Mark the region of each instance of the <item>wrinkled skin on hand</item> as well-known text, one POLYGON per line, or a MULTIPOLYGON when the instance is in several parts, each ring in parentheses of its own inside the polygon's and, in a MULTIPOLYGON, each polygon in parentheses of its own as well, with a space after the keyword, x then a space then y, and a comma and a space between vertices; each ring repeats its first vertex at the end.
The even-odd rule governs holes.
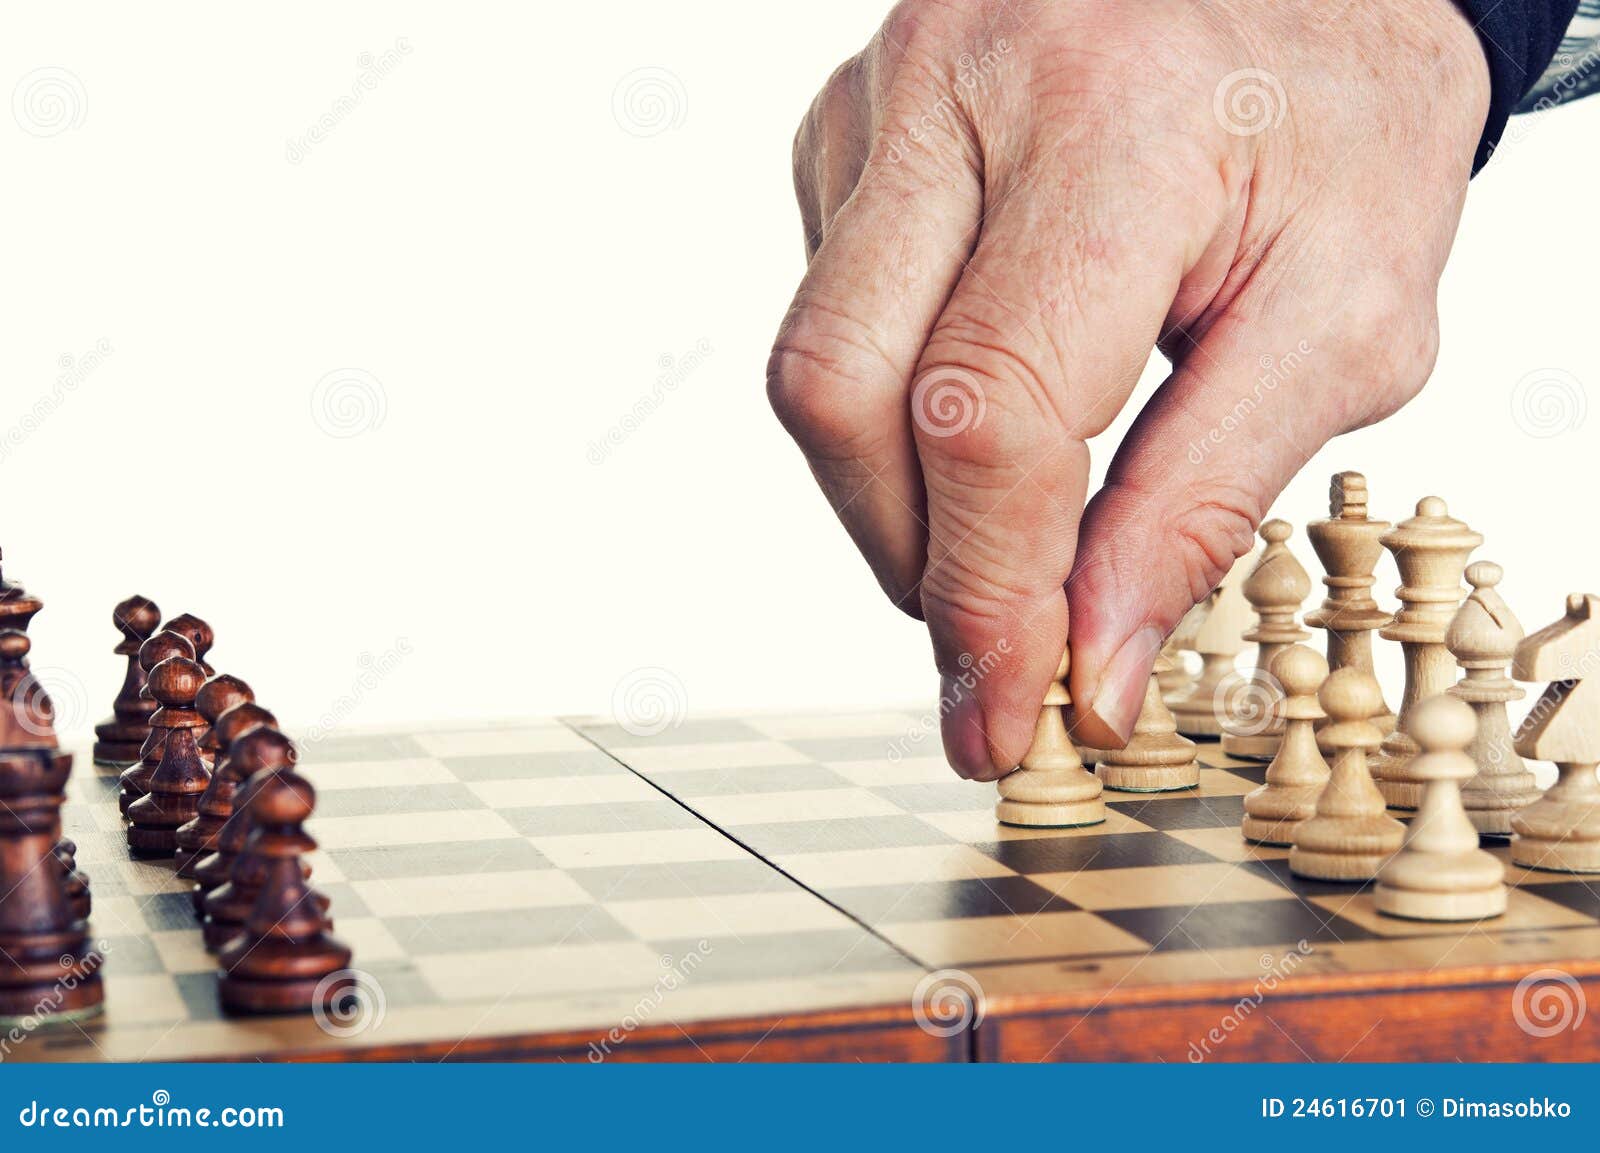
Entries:
POLYGON ((892 602, 927 622, 944 685, 945 753, 962 776, 991 780, 1018 764, 1070 631, 1077 739, 1102 747, 1126 742, 1160 640, 1250 546, 1253 531, 1288 480, 1330 437, 1386 417, 1418 392, 1436 358, 1436 287, 1454 235, 1490 97, 1486 58, 1468 22, 1448 1, 1180 0, 905 0, 864 50, 832 75, 804 119, 795 144, 795 178, 810 262, 769 361, 769 399, 892 602), (1120 411, 1157 345, 1174 367, 1116 452, 1104 486, 1088 500, 1088 439, 1120 411))

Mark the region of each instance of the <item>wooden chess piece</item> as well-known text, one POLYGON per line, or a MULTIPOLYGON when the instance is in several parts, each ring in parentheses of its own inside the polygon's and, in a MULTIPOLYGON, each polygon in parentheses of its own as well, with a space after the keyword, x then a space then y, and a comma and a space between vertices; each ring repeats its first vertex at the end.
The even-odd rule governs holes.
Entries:
POLYGON ((1209 597, 1189 609, 1169 636, 1161 652, 1171 663, 1171 667, 1161 675, 1161 686, 1164 698, 1168 703, 1185 695, 1192 690, 1195 678, 1187 663, 1187 654, 1193 651, 1195 637, 1209 607, 1209 597))
POLYGON ((1409 713, 1410 734, 1420 748, 1409 763, 1413 774, 1425 782, 1420 807, 1408 827, 1401 850, 1380 869, 1373 897, 1378 912, 1406 919, 1434 921, 1479 920, 1504 914, 1507 902, 1503 863, 1479 847, 1479 835, 1462 803, 1460 785, 1478 770, 1467 749, 1475 737, 1476 720, 1471 706, 1446 693, 1418 703, 1409 713))
POLYGON ((220 993, 223 1006, 233 1012, 280 1013, 327 1009, 354 991, 354 980, 347 972, 352 956, 349 948, 330 935, 321 902, 305 881, 303 857, 317 845, 302 827, 314 810, 315 794, 310 784, 289 768, 251 781, 254 826, 247 849, 263 862, 260 890, 242 931, 219 951, 220 993))
POLYGON ((1393 623, 1381 630, 1381 637, 1402 643, 1405 663, 1405 685, 1397 728, 1385 738, 1380 752, 1370 765, 1373 776, 1390 809, 1414 810, 1420 802, 1424 782, 1413 777, 1405 766, 1418 747, 1409 734, 1408 711, 1421 701, 1447 691, 1455 683, 1455 662, 1444 642, 1448 628, 1463 598, 1462 578, 1468 555, 1482 543, 1483 536, 1449 515, 1444 500, 1431 495, 1418 502, 1415 515, 1381 536, 1381 544, 1393 554, 1403 582, 1396 592, 1402 603, 1393 623))
POLYGON ((205 676, 209 678, 215 675, 215 669, 205 660, 214 643, 214 634, 211 625, 193 614, 185 613, 171 619, 164 627, 164 631, 175 632, 185 637, 194 647, 194 659, 201 667, 205 676))
POLYGON ((1541 794, 1534 776, 1515 751, 1505 704, 1526 695, 1506 673, 1524 636, 1523 628, 1495 589, 1503 574, 1500 566, 1483 560, 1467 566, 1466 577, 1473 590, 1454 617, 1446 635, 1446 644, 1466 676, 1449 690, 1451 695, 1469 704, 1477 715, 1476 733, 1467 750, 1477 767, 1476 774, 1461 787, 1462 800, 1472 825, 1485 837, 1509 839, 1512 814, 1538 800, 1541 794))
POLYGON ((1318 694, 1319 704, 1332 720, 1324 729, 1325 739, 1335 751, 1329 779, 1317 800, 1315 813, 1296 828, 1289 858, 1290 869, 1295 875, 1330 881, 1364 881, 1372 879, 1403 842, 1405 826, 1386 813, 1383 798, 1370 775, 1366 758, 1381 745, 1382 735, 1367 718, 1382 707, 1382 694, 1374 677, 1348 667, 1329 675, 1318 694))
MULTIPOLYGON (((196 817, 179 828, 177 835, 177 873, 180 878, 196 880, 196 867, 203 858, 217 851, 221 832, 233 815, 236 795, 245 778, 235 765, 231 750, 234 741, 259 727, 277 728, 277 722, 272 713, 254 702, 243 702, 222 713, 209 733, 225 751, 218 754, 208 786, 198 802, 196 817)), ((197 914, 204 912, 201 902, 206 890, 197 884, 192 893, 197 914)), ((216 883, 220 884, 226 879, 224 874, 216 883)))
POLYGON ((1048 689, 1036 725, 1033 741, 1019 767, 997 782, 999 797, 996 809, 997 819, 1005 824, 1029 827, 1069 827, 1097 824, 1106 820, 1102 782, 1085 769, 1067 733, 1064 710, 1072 703, 1067 683, 1071 653, 1065 651, 1053 681, 1048 689))
POLYGON ((1311 635, 1297 624, 1295 617, 1311 590, 1310 577, 1286 543, 1293 529, 1286 520, 1271 519, 1262 524, 1259 531, 1265 546, 1241 589, 1256 614, 1257 623, 1242 639, 1258 644, 1256 663, 1230 706, 1221 745, 1224 754, 1241 759, 1271 761, 1282 739, 1283 724, 1273 710, 1283 694, 1271 673, 1272 661, 1288 646, 1307 639, 1311 635))
POLYGON ((74 919, 86 920, 93 910, 89 876, 77 869, 76 859, 77 847, 75 841, 62 837, 55 843, 54 854, 62 870, 64 890, 70 913, 74 919))
POLYGON ((1201 775, 1194 742, 1178 734, 1174 716, 1164 702, 1159 682, 1160 675, 1167 663, 1165 658, 1158 654, 1138 717, 1127 745, 1120 749, 1098 750, 1095 774, 1107 789, 1132 792, 1159 792, 1196 788, 1201 775))
MULTIPOLYGON (((1393 623, 1393 615, 1382 611, 1370 592, 1375 583, 1374 570, 1383 550, 1380 538, 1392 527, 1390 522, 1369 518, 1367 482, 1362 474, 1348 471, 1335 474, 1330 485, 1330 518, 1309 523, 1305 529, 1325 574, 1322 580, 1329 592, 1320 606, 1305 615, 1305 625, 1327 631, 1327 656, 1330 673, 1346 667, 1374 675, 1371 632, 1393 623)), ((1371 722, 1386 736, 1395 729, 1396 717, 1386 704, 1371 722)), ((1327 756, 1332 750, 1325 747, 1320 750, 1327 756)))
POLYGON ((161 707, 151 722, 167 731, 161 758, 148 782, 146 794, 131 802, 125 814, 130 823, 125 833, 131 853, 137 857, 172 857, 177 847, 176 834, 179 827, 196 816, 199 798, 209 784, 209 775, 195 740, 204 723, 194 706, 194 698, 206 679, 198 662, 179 656, 159 662, 149 673, 149 688, 161 707))
POLYGON ((194 867, 195 880, 205 893, 202 902, 204 913, 203 941, 207 949, 214 952, 241 930, 258 894, 263 864, 245 851, 251 823, 248 807, 253 782, 278 771, 292 769, 299 756, 292 742, 279 731, 261 726, 242 735, 231 743, 228 756, 234 763, 232 770, 244 783, 235 794, 233 814, 219 832, 216 851, 198 860, 194 867))
POLYGON ((141 695, 145 682, 145 671, 138 662, 140 647, 159 628, 160 614, 158 606, 147 598, 135 595, 119 603, 114 610, 113 621, 123 637, 113 651, 127 660, 123 684, 114 701, 112 715, 97 725, 93 757, 95 764, 126 768, 139 760, 143 744, 149 735, 149 719, 157 707, 151 699, 141 695))
POLYGON ((103 999, 99 954, 91 948, 87 923, 74 915, 56 850, 60 829, 60 816, 68 770, 48 749, 0 747, 0 1024, 7 1027, 79 1019, 99 1012, 103 999), (47 1014, 41 1014, 41 1006, 51 1007, 47 1014))
POLYGON ((1295 829, 1315 814, 1317 801, 1330 776, 1330 769, 1317 747, 1316 724, 1327 716, 1318 702, 1317 693, 1329 674, 1328 664, 1314 649, 1295 643, 1276 655, 1270 670, 1285 694, 1274 707, 1285 727, 1277 754, 1268 767, 1263 784, 1245 796, 1241 831, 1246 842, 1285 847, 1293 845, 1295 829))
POLYGON ((1565 617, 1525 638, 1517 647, 1511 675, 1519 681, 1551 681, 1516 732, 1515 751, 1522 756, 1555 762, 1558 779, 1537 801, 1512 816, 1511 856, 1514 863, 1543 870, 1580 873, 1600 872, 1600 786, 1595 769, 1600 760, 1600 677, 1588 676, 1600 653, 1600 597, 1575 593, 1568 598, 1565 617))
POLYGON ((215 736, 215 725, 221 714, 239 704, 254 701, 254 695, 249 685, 240 678, 227 674, 219 674, 210 678, 201 688, 195 699, 195 708, 207 724, 198 741, 199 750, 208 765, 214 766, 224 747, 215 736))
MULTIPOLYGON (((140 695, 149 701, 152 707, 150 732, 141 748, 140 760, 120 774, 119 807, 125 815, 129 805, 147 792, 149 780, 159 765, 167 732, 155 721, 160 709, 146 681, 140 695)), ((162 629, 140 645, 138 661, 145 677, 161 661, 178 656, 193 659, 194 649, 187 637, 162 629)))
POLYGON ((0 571, 0 628, 12 628, 26 632, 32 619, 43 607, 43 602, 30 594, 19 583, 8 581, 0 571))
POLYGON ((1250 622, 1250 609, 1242 591, 1243 578, 1255 565, 1255 554, 1247 554, 1237 561, 1223 581, 1211 595, 1194 638, 1194 650, 1201 655, 1202 667, 1190 692, 1181 697, 1167 701, 1176 721, 1179 733, 1189 738, 1216 738, 1222 736, 1226 714, 1226 696, 1229 686, 1236 680, 1235 661, 1243 646, 1243 632, 1250 622))

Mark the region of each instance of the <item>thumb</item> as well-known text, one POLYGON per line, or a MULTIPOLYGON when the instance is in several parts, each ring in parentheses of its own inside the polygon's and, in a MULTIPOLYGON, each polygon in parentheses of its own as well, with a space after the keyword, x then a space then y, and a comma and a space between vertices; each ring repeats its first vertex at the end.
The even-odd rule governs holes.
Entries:
POLYGON ((1137 718, 1155 653, 1150 640, 1168 635, 1185 612, 1210 592, 1253 543, 1254 532, 1289 480, 1332 436, 1375 419, 1395 390, 1372 388, 1373 379, 1420 384, 1432 363, 1434 339, 1426 334, 1407 345, 1390 334, 1368 340, 1343 332, 1337 346, 1320 347, 1317 323, 1288 316, 1247 324, 1230 315, 1217 322, 1140 414, 1111 464, 1105 484, 1086 507, 1074 567, 1067 589, 1072 625, 1072 691, 1077 719, 1074 738, 1092 746, 1121 747, 1137 718))

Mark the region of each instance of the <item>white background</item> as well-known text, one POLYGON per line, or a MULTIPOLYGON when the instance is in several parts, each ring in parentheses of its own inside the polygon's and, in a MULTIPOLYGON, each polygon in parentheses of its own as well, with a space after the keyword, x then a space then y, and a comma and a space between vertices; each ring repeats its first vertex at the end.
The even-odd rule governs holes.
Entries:
MULTIPOLYGON (((403 718, 607 712, 618 681, 641 666, 669 669, 693 710, 917 703, 934 690, 922 629, 889 609, 765 405, 762 370, 769 342, 803 266, 788 166, 792 130, 822 79, 868 38, 883 13, 859 0, 821 0, 802 6, 638 0, 597 5, 277 4, 252 16, 214 5, 28 5, 13 11, 0 46, 0 91, 43 74, 67 95, 65 115, 0 115, 5 247, 0 541, 9 573, 45 598, 34 654, 70 728, 104 714, 120 677, 109 610, 133 590, 214 623, 217 666, 244 676, 288 724, 366 724, 403 718), (598 465, 590 451, 696 347, 710 351, 598 465), (319 143, 301 140, 367 72, 362 53, 398 58, 319 143), (316 415, 318 383, 339 369, 360 370, 356 408, 316 415), (659 122, 613 108, 640 68, 666 100, 659 122), (111 351, 40 421, 34 407, 103 340, 111 351), (360 436, 329 436, 354 417, 360 436)), ((1503 590, 1530 630, 1559 615, 1567 591, 1600 588, 1592 492, 1599 413, 1578 419, 1600 372, 1595 335, 1600 98, 1546 115, 1476 181, 1443 292, 1444 349, 1430 390, 1392 421, 1334 443, 1289 489, 1275 511, 1299 525, 1324 513, 1328 473, 1354 467, 1368 474, 1376 514, 1399 520, 1432 491, 1489 538, 1481 554, 1507 566, 1503 590), (1515 416, 1519 380, 1555 369, 1557 411, 1515 416), (1528 435, 1549 417, 1558 435, 1528 435)), ((1399 656, 1385 645, 1380 658, 1395 701, 1399 656)), ((1094 445, 1102 469, 1127 419, 1094 445)), ((1154 362, 1128 415, 1163 375, 1154 362)))

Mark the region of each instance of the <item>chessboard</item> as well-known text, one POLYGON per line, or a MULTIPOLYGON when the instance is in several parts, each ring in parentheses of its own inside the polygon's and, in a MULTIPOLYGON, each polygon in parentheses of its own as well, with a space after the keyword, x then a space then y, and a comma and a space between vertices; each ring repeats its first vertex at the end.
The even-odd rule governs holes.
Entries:
POLYGON ((645 736, 606 720, 526 721, 325 736, 301 741, 301 771, 318 788, 312 882, 330 898, 334 933, 352 947, 364 994, 336 1015, 229 1018, 218 1005, 215 959, 204 951, 187 893, 168 863, 129 859, 113 774, 80 753, 63 819, 93 890, 92 937, 104 957, 105 1011, 91 1020, 53 1023, 5 1045, 5 1059, 134 1061, 239 1059, 886 1060, 1596 1059, 1600 1040, 1593 1028, 1549 1026, 1548 994, 1600 991, 1600 881, 1509 867, 1510 909, 1492 923, 1451 925, 1392 920, 1375 912, 1368 889, 1291 878, 1283 850, 1248 847, 1239 836, 1242 797, 1265 772, 1203 743, 1200 788, 1183 792, 1108 795, 1106 824, 1078 829, 1019 829, 996 823, 994 786, 955 779, 939 754, 936 724, 910 710, 837 715, 693 717, 645 736))

